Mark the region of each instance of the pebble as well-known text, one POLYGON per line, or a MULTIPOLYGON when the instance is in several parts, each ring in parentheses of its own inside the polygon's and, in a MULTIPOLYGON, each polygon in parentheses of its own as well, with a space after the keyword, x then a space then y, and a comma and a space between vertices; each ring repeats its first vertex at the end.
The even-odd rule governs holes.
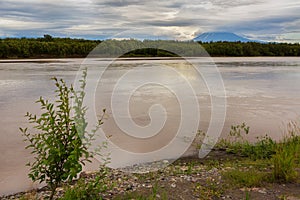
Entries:
POLYGON ((167 160, 163 160, 164 165, 165 164, 169 164, 169 161, 167 160))
POLYGON ((264 190, 258 190, 259 193, 263 194, 267 194, 268 193, 264 190))

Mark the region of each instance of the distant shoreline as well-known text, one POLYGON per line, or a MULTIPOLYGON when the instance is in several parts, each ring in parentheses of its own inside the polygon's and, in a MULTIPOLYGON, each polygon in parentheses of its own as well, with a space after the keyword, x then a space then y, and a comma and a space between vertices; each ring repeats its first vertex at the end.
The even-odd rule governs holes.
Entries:
MULTIPOLYGON (((10 58, 4 59, 0 59, 0 64, 13 63, 37 63, 41 64, 46 63, 67 63, 69 59, 70 60, 78 59, 79 60, 89 59, 89 57, 79 57, 73 58, 75 57, 65 58, 56 58, 50 57, 52 58, 20 58, 8 59, 10 58)), ((109 58, 99 58, 95 57, 91 59, 99 59, 99 61, 111 60, 124 61, 141 61, 146 60, 144 61, 149 61, 154 60, 152 61, 167 60, 185 60, 186 58, 193 59, 198 59, 202 57, 129 57, 109 58)), ((247 59, 262 58, 266 59, 281 58, 298 58, 300 59, 298 56, 245 56, 241 57, 227 56, 222 56, 224 57, 218 56, 213 56, 209 58, 216 59, 216 63, 217 62, 219 62, 217 60, 226 58, 230 59, 231 58, 235 58, 239 60, 242 59, 247 59)))
POLYGON ((222 57, 251 57, 280 56, 296 57, 300 56, 300 44, 296 43, 292 44, 288 43, 269 43, 247 42, 205 42, 162 40, 146 40, 142 41, 138 40, 108 40, 104 41, 96 40, 91 40, 64 38, 56 38, 49 36, 42 38, 10 38, 0 39, 0 59, 43 59, 76 58, 84 58, 91 55, 101 55, 101 57, 120 57, 129 58, 152 57, 150 58, 172 57, 176 58, 181 57, 197 57, 201 56, 222 57))
POLYGON ((42 61, 47 60, 50 62, 55 62, 52 60, 72 59, 80 59, 93 58, 98 59, 96 58, 103 59, 107 59, 130 60, 134 61, 135 60, 183 60, 186 58, 199 58, 203 57, 220 58, 260 58, 258 57, 266 58, 270 57, 276 58, 274 57, 290 58, 288 57, 295 58, 300 56, 288 56, 290 55, 284 56, 277 56, 279 55, 271 56, 268 55, 264 56, 260 56, 262 55, 256 56, 224 56, 214 55, 210 55, 208 56, 198 56, 200 57, 194 56, 191 57, 187 56, 165 56, 167 57, 161 56, 122 56, 117 58, 113 57, 91 57, 87 56, 61 57, 56 57, 52 56, 46 57, 42 56, 38 57, 28 57, 24 58, 22 57, 18 57, 0 58, 0 63, 10 63, 11 61, 20 62, 20 63, 25 62, 23 63, 30 62, 44 62, 42 61), (28 61, 25 60, 30 60, 28 61), (41 61, 38 60, 43 60, 41 61))

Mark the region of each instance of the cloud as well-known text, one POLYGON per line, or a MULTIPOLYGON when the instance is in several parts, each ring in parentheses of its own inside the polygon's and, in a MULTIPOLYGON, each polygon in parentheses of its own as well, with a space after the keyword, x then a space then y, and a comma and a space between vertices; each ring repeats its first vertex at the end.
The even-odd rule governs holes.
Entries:
POLYGON ((261 39, 266 38, 273 41, 277 40, 294 41, 299 42, 298 36, 300 24, 300 3, 293 0, 199 0, 192 1, 184 0, 161 1, 143 0, 39 0, 29 0, 25 1, 17 0, 2 0, 0 3, 0 19, 1 29, 0 36, 31 36, 36 37, 47 33, 56 36, 60 36, 94 38, 102 39, 107 38, 129 36, 133 38, 164 39, 191 39, 197 34, 208 31, 228 31, 252 37, 254 39, 261 39))
POLYGON ((127 7, 133 5, 144 5, 147 1, 131 0, 93 0, 93 3, 97 5, 107 6, 114 7, 127 7))

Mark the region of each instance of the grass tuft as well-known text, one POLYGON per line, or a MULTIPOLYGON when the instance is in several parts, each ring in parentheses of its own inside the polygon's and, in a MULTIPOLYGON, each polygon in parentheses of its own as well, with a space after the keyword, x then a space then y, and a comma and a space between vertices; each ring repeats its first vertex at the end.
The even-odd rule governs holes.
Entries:
POLYGON ((236 169, 228 171, 224 172, 223 173, 223 177, 229 184, 239 187, 258 187, 263 185, 263 183, 268 182, 270 181, 270 177, 271 177, 270 173, 264 172, 260 172, 254 169, 252 169, 244 171, 236 169))

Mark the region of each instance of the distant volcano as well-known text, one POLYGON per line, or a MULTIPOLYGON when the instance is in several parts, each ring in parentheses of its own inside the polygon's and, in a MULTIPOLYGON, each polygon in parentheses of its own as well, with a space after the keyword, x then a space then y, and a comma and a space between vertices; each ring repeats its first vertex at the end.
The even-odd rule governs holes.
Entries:
POLYGON ((206 32, 201 34, 192 40, 195 40, 193 41, 211 42, 225 41, 232 42, 238 42, 236 41, 245 42, 256 42, 253 40, 251 40, 237 35, 233 33, 227 32, 206 32))

